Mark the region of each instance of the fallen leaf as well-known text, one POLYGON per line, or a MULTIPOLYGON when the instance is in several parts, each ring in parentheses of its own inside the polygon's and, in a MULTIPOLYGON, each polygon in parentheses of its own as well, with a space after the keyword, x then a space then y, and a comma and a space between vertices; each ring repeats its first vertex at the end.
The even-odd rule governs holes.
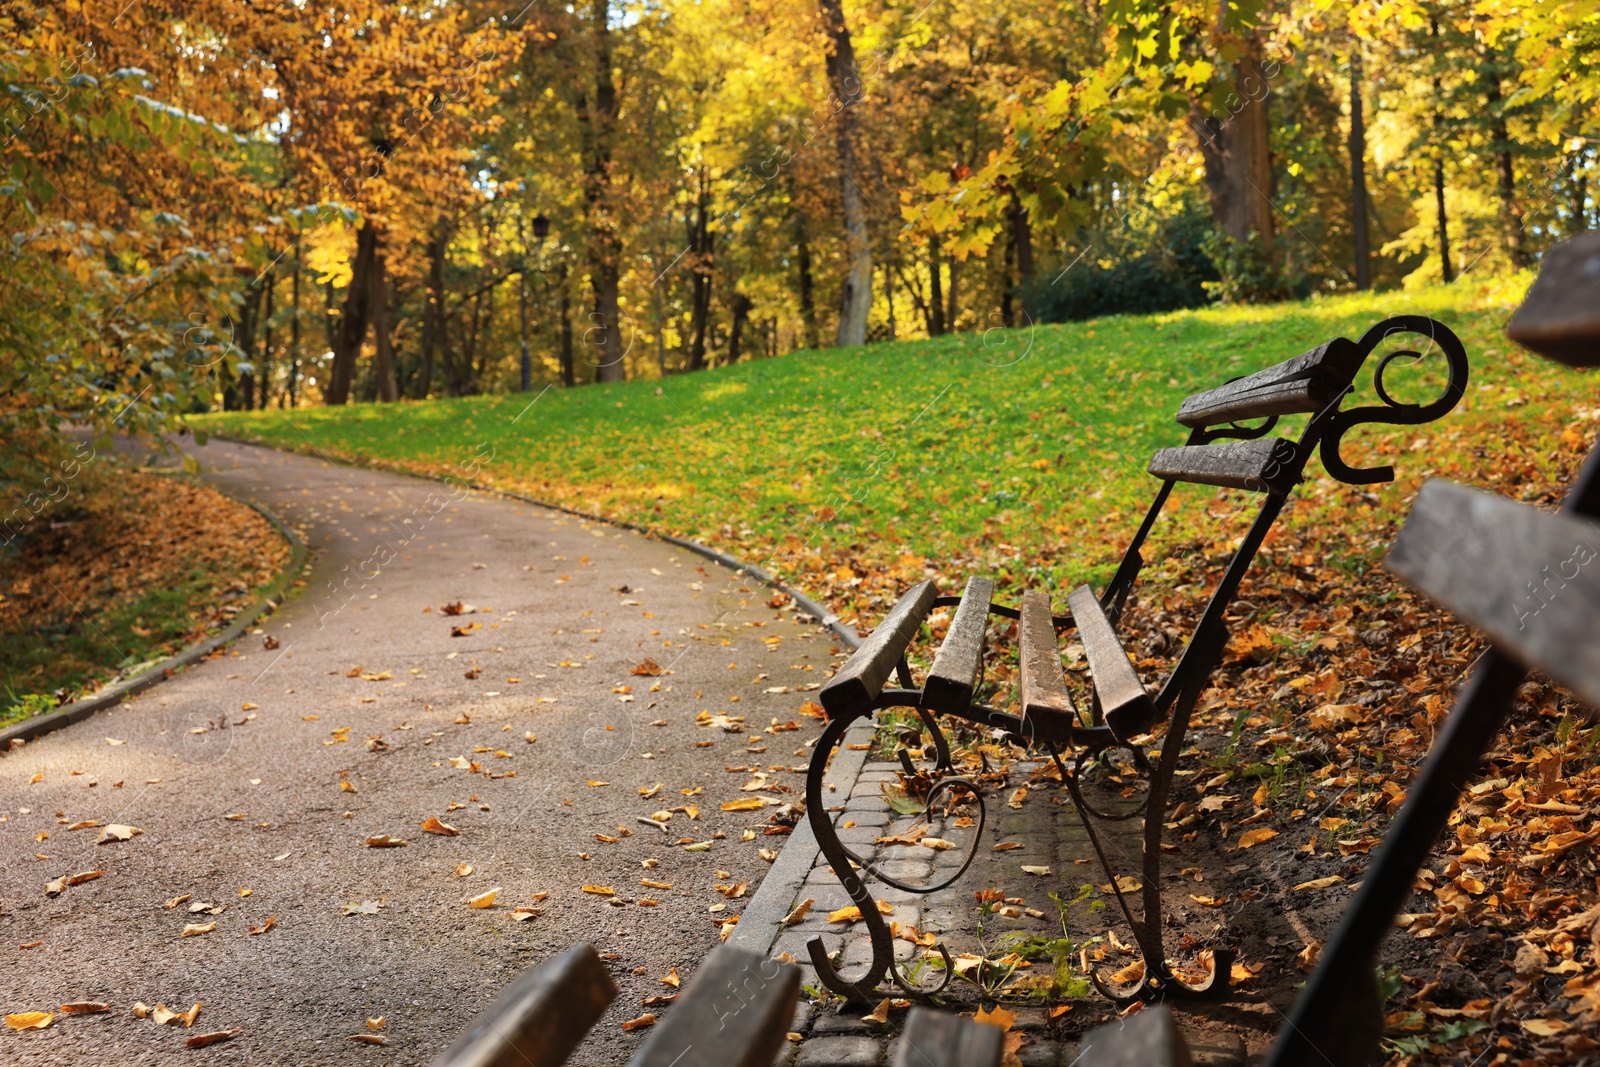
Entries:
POLYGON ((662 982, 674 988, 679 988, 681 984, 681 980, 678 975, 675 967, 670 967, 667 975, 661 978, 662 982))
POLYGON ((348 903, 344 905, 342 914, 346 916, 353 915, 376 915, 382 906, 381 902, 368 900, 357 903, 348 903))
POLYGON ((276 915, 270 915, 266 921, 259 926, 252 926, 248 928, 250 935, 261 935, 269 931, 276 923, 276 915))
POLYGON ((170 910, 191 899, 192 894, 183 894, 164 902, 163 907, 170 910))
POLYGON ((75 1002, 61 1005, 59 1010, 61 1014, 94 1014, 108 1012, 112 1009, 109 1003, 102 1002, 75 1002))
POLYGON ((199 936, 213 931, 217 927, 218 923, 214 920, 210 922, 201 924, 189 924, 185 926, 179 937, 199 936))
POLYGON ((511 915, 514 921, 520 922, 527 921, 541 914, 542 909, 526 907, 517 907, 512 910, 511 915))
POLYGON ((386 1017, 380 1016, 378 1017, 368 1017, 366 1021, 366 1025, 369 1032, 376 1032, 382 1030, 386 1025, 386 1017))
POLYGON ((973 1017, 976 1022, 998 1026, 1003 1030, 1010 1030, 1016 1020, 1015 1014, 1002 1006, 998 1005, 991 1010, 986 1010, 980 1007, 973 1017))
POLYGON ((67 881, 66 876, 62 877, 48 882, 45 889, 46 896, 56 896, 63 892, 66 887, 67 881))
POLYGON ((615 895, 613 888, 609 886, 595 885, 584 885, 580 888, 582 892, 601 896, 610 897, 615 895))
POLYGON ((888 1014, 890 1007, 890 998, 884 998, 871 1013, 863 1017, 863 1021, 883 1025, 888 1024, 888 1014))
POLYGON ((1041 877, 1049 875, 1051 871, 1049 866, 1027 865, 1022 865, 1021 870, 1025 873, 1041 877))
POLYGON ((386 1046, 387 1042, 382 1035, 370 1034, 364 1034, 348 1035, 346 1040, 358 1043, 379 1046, 386 1046))
POLYGON ((781 925, 792 926, 803 920, 814 904, 814 899, 807 898, 796 905, 781 921, 781 925))
POLYGON ((140 828, 119 824, 109 824, 103 828, 102 832, 97 841, 98 845, 114 841, 129 841, 133 836, 143 832, 140 828))
POLYGON ((1333 875, 1307 881, 1294 886, 1292 890, 1297 891, 1326 888, 1343 881, 1343 876, 1333 875))
POLYGON ((207 1033, 192 1036, 186 1040, 185 1045, 190 1048, 199 1048, 231 1040, 241 1032, 243 1028, 233 1028, 235 1029, 207 1033))
POLYGON ((105 872, 103 869, 78 873, 66 878, 64 883, 68 886, 73 886, 97 879, 103 876, 105 872))
POLYGON ((1562 1020, 1541 1018, 1526 1019, 1521 1022, 1522 1028, 1528 1032, 1541 1037, 1554 1036, 1565 1032, 1570 1028, 1570 1024, 1562 1020))
POLYGON ((624 1022, 621 1024, 623 1031, 631 1031, 637 1029, 653 1026, 657 1020, 655 1015, 651 1013, 646 1013, 636 1018, 624 1022))
POLYGON ((1296 965, 1304 973, 1311 973, 1315 968, 1324 944, 1320 939, 1312 939, 1296 957, 1296 965))
POLYGON ((1240 836, 1237 847, 1242 850, 1247 849, 1280 835, 1278 831, 1269 827, 1259 827, 1249 830, 1240 836))
POLYGON ((387 834, 381 834, 365 838, 365 846, 376 848, 390 848, 407 846, 409 842, 387 834))
POLYGON ((460 831, 454 827, 444 823, 436 817, 430 816, 421 823, 421 828, 427 832, 443 836, 459 836, 460 831))
POLYGON ((745 797, 720 804, 720 810, 734 812, 758 810, 765 806, 765 801, 759 797, 745 797))
POLYGON ((1021 842, 1001 842, 994 846, 994 851, 1007 851, 1017 849, 1023 847, 1021 842))
POLYGON ((16 1030, 42 1030, 50 1025, 54 1017, 54 1013, 34 1011, 6 1015, 5 1020, 7 1027, 16 1030))
POLYGON ((481 909, 491 907, 500 891, 500 887, 495 887, 476 896, 467 901, 467 907, 475 909, 481 909))
POLYGON ((472 874, 474 869, 470 864, 462 863, 457 866, 455 873, 458 877, 466 877, 472 874))

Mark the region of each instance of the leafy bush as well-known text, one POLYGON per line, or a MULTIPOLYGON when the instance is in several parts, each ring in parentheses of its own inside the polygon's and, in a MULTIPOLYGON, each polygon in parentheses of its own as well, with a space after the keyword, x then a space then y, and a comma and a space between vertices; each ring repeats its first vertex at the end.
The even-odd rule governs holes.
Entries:
POLYGON ((1221 277, 1206 248, 1212 225, 1203 212, 1191 203, 1143 232, 1132 232, 1126 227, 1090 236, 1088 248, 1077 260, 1041 272, 1018 290, 1024 307, 1037 322, 1065 322, 1118 314, 1147 314, 1206 305, 1213 300, 1206 283, 1217 283, 1221 277))

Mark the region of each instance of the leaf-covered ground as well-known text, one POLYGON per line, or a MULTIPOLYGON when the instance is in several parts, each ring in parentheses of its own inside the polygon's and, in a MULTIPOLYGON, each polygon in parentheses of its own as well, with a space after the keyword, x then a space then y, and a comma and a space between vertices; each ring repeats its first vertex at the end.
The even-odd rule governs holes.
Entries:
POLYGON ((59 504, 37 516, 0 554, 0 725, 90 693, 176 651, 226 623, 251 600, 253 590, 275 577, 288 558, 288 546, 259 513, 209 488, 166 476, 119 469, 79 486, 59 504))
MULTIPOLYGON (((399 405, 209 417, 206 427, 291 448, 436 475, 463 471, 484 438, 496 449, 476 481, 723 546, 818 594, 865 632, 908 583, 930 576, 951 592, 972 572, 996 577, 1002 602, 1029 585, 1047 586, 1059 602, 1080 581, 1104 582, 1155 486, 1142 469, 1152 449, 1182 440, 1169 416, 1182 396, 1402 313, 1435 315, 1463 337, 1473 368, 1466 399, 1437 425, 1354 430, 1344 455, 1356 465, 1395 463, 1395 483, 1354 489, 1331 481, 1314 462, 1234 606, 1232 647, 1197 718, 1192 769, 1173 797, 1172 832, 1182 846, 1215 847, 1236 875, 1194 895, 1236 900, 1231 922, 1255 960, 1288 982, 1316 946, 1251 942, 1251 906, 1280 916, 1309 894, 1327 894, 1324 913, 1335 915, 1406 788, 1479 645, 1473 634, 1381 570, 1380 561, 1422 479, 1436 475, 1553 505, 1600 426, 1591 382, 1517 350, 1502 335, 1521 286, 1510 283, 1130 318, 783 357, 660 382, 399 405), (1251 872, 1277 853, 1306 868, 1312 886, 1275 897, 1251 886, 1251 872)), ((1600 1014, 1600 897, 1591 848, 1599 834, 1595 723, 1562 692, 1538 680, 1525 687, 1511 730, 1428 864, 1403 935, 1391 940, 1393 1054, 1486 1063, 1555 1062, 1588 1056, 1600 1014)), ((1250 514, 1244 496, 1191 487, 1176 494, 1179 519, 1156 528, 1143 590, 1125 626, 1147 679, 1161 676, 1250 514)), ((1389 386, 1409 399, 1432 398, 1439 378, 1395 367, 1389 386)), ((987 676, 1004 704, 1014 652, 999 640, 987 676)), ((1354 402, 1371 403, 1370 366, 1354 402)), ((1202 904, 1192 922, 1223 907, 1202 904)))

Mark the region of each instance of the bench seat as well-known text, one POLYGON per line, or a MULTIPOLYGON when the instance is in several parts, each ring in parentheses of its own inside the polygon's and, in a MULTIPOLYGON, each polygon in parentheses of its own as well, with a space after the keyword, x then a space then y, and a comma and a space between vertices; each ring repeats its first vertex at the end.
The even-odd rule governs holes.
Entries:
POLYGON ((1082 584, 1069 595, 1069 606, 1088 660, 1091 678, 1106 722, 1117 737, 1124 741, 1147 730, 1155 720, 1154 702, 1138 677, 1109 620, 1090 587, 1082 584))
POLYGON ((818 694, 820 701, 830 717, 840 718, 868 713, 901 659, 915 634, 932 609, 938 592, 932 581, 924 581, 908 590, 884 619, 818 694))
POLYGON ((971 577, 923 686, 925 707, 935 712, 960 715, 970 705, 980 674, 994 583, 987 578, 971 577))

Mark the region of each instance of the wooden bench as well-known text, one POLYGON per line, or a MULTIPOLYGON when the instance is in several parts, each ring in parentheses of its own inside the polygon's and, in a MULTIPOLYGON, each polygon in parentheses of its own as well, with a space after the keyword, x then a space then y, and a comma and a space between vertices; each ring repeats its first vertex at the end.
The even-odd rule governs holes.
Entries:
MULTIPOLYGON (((934 885, 909 886, 885 877, 839 841, 822 795, 822 773, 853 721, 891 707, 914 708, 933 737, 936 779, 927 804, 939 790, 969 792, 983 811, 978 786, 955 775, 936 716, 947 716, 1003 732, 1021 743, 1042 747, 1059 762, 1063 749, 1077 752, 1072 771, 1060 768, 1146 962, 1145 979, 1132 990, 1103 992, 1125 1002, 1157 994, 1206 993, 1215 985, 1186 986, 1171 972, 1161 939, 1160 840, 1168 793, 1192 710, 1229 640, 1225 617, 1243 579, 1314 452, 1328 473, 1351 485, 1392 480, 1392 467, 1353 468, 1338 454, 1345 432, 1362 423, 1421 424, 1444 416, 1461 398, 1468 374, 1465 350, 1450 329, 1426 317, 1405 316, 1383 320, 1354 342, 1339 337, 1291 359, 1183 400, 1175 419, 1189 434, 1183 446, 1157 450, 1148 467, 1159 485, 1111 580, 1098 596, 1087 584, 1070 591, 1066 615, 1055 615, 1048 589, 1027 589, 1018 608, 994 603, 992 581, 972 576, 960 596, 942 596, 930 581, 911 587, 818 695, 830 721, 814 750, 807 781, 807 815, 822 852, 861 912, 874 954, 863 976, 847 980, 834 966, 820 937, 807 942, 811 960, 828 989, 865 1001, 886 975, 909 990, 892 957, 892 942, 859 871, 907 891, 931 892, 949 885, 961 870, 934 885), (1260 505, 1171 672, 1154 687, 1139 677, 1115 629, 1145 561, 1141 551, 1180 483, 1229 488, 1255 494, 1260 505), (1168 726, 1146 799, 1141 913, 1134 916, 1092 825, 1098 813, 1086 803, 1078 783, 1089 759, 1111 746, 1130 748, 1139 767, 1149 766, 1135 740, 1165 719, 1168 726), (1017 620, 1020 673, 1020 714, 984 706, 978 698, 990 618, 1017 620), (1387 391, 1383 372, 1396 362, 1420 360, 1431 348, 1442 354, 1448 374, 1442 393, 1429 404, 1401 404, 1387 391), (1074 630, 1086 653, 1093 696, 1086 714, 1077 707, 1062 670, 1058 635, 1074 630), (949 628, 918 688, 906 654, 932 610, 953 606, 949 628), (1370 355, 1396 335, 1421 336, 1429 348, 1388 350, 1375 367, 1372 384, 1382 404, 1343 409, 1370 355), (1306 416, 1295 439, 1267 436, 1284 416, 1306 416)), ((1226 954, 1214 970, 1226 979, 1226 954)), ((979 846, 974 833, 967 862, 979 846)))
MULTIPOLYGON (((1517 690, 1530 669, 1541 669, 1588 704, 1600 709, 1600 522, 1600 456, 1596 446, 1556 515, 1487 493, 1434 479, 1422 487, 1385 566, 1485 634, 1492 646, 1476 664, 1418 774, 1304 991, 1297 999, 1266 1063, 1272 1067, 1312 1064, 1353 1067, 1377 1061, 1385 1020, 1375 974, 1382 942, 1413 891, 1415 878, 1511 710, 1517 690)), ((1538 278, 1507 330, 1514 341, 1575 368, 1600 366, 1600 269, 1600 234, 1587 234, 1546 253, 1538 278)), ((1154 1024, 1137 1033, 1112 1029, 1097 1031, 1102 1059, 1085 1058, 1084 1067, 1136 1062, 1119 1055, 1147 1047, 1154 1024)), ((1139 1063, 1171 1067, 1187 1061, 1181 1041, 1163 1038, 1159 1055, 1141 1055, 1139 1063)))
MULTIPOLYGON (((629 1061, 629 1067, 772 1067, 786 1043, 798 996, 800 975, 797 966, 724 945, 714 950, 693 976, 679 1001, 667 1009, 629 1061)), ((578 944, 563 954, 523 973, 432 1063, 432 1067, 558 1067, 571 1057, 618 993, 602 960, 589 944, 578 944)), ((891 1067, 999 1067, 1003 1030, 921 1007, 910 1012, 891 1067)), ((597 1064, 592 1055, 581 1062, 597 1064)))

